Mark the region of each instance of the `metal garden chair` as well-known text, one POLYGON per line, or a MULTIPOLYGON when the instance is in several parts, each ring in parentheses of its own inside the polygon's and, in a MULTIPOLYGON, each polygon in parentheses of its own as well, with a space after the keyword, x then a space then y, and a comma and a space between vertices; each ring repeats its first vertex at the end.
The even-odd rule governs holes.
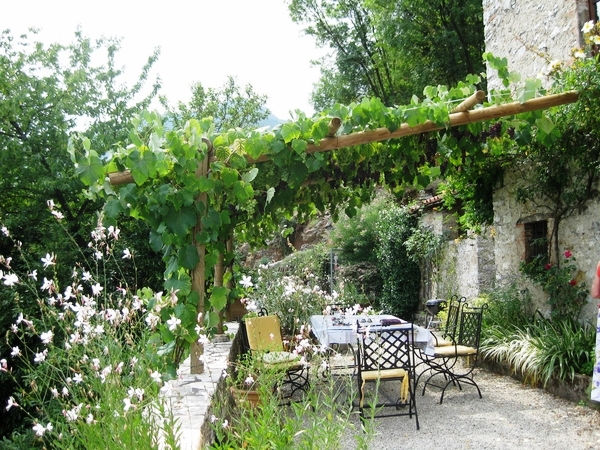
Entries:
POLYGON ((375 407, 375 417, 408 416, 412 418, 414 414, 417 430, 419 425, 415 396, 415 357, 414 348, 412 344, 413 328, 412 324, 402 328, 396 327, 371 329, 367 327, 363 327, 357 322, 358 335, 357 339, 356 362, 359 399, 358 403, 361 419, 365 420, 365 407, 375 407), (398 384, 398 395, 390 398, 389 394, 384 390, 379 388, 383 382, 391 382, 395 380, 398 384), (366 398, 365 387, 368 382, 375 383, 377 391, 372 404, 365 405, 366 398), (380 401, 381 397, 385 397, 385 401, 380 401), (388 407, 395 408, 390 412, 388 408, 388 407))

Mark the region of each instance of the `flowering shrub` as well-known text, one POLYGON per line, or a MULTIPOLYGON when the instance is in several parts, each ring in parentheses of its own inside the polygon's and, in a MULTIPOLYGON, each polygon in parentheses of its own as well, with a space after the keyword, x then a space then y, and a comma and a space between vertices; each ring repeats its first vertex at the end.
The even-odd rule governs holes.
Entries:
MULTIPOLYGON (((39 264, 29 264, 26 255, 19 254, 19 267, 13 267, 12 257, 0 256, 0 277, 4 289, 19 290, 13 294, 15 319, 7 331, 0 364, 0 384, 18 386, 3 402, 2 413, 8 420, 13 413, 20 418, 20 426, 13 429, 12 442, 20 442, 28 448, 159 448, 159 442, 172 448, 176 446, 175 426, 171 420, 165 420, 165 408, 159 397, 160 388, 168 389, 168 384, 163 386, 162 372, 166 362, 157 352, 158 343, 147 345, 152 331, 157 324, 149 305, 159 304, 161 296, 145 289, 133 295, 125 286, 108 293, 102 274, 102 261, 121 257, 112 253, 113 245, 118 238, 118 228, 97 226, 92 235, 90 246, 99 271, 87 268, 96 266, 86 264, 73 268, 70 279, 64 286, 57 277, 59 262, 54 254, 46 254, 39 264), (38 312, 29 316, 21 310, 23 304, 37 304, 38 312)), ((10 239, 10 231, 2 227, 3 239, 10 239)), ((126 250, 121 259, 130 260, 133 252, 126 250)), ((13 245, 19 252, 20 242, 13 245)), ((175 320, 169 326, 178 326, 175 320)))
POLYGON ((246 276, 241 283, 247 290, 247 297, 243 300, 249 311, 265 308, 269 314, 275 314, 279 316, 284 334, 291 336, 296 335, 302 326, 309 323, 311 315, 321 314, 327 305, 336 302, 338 298, 337 292, 330 294, 321 289, 316 282, 316 277, 310 273, 283 275, 276 266, 260 265, 255 277, 246 276))
POLYGON ((559 319, 577 319, 582 308, 587 300, 588 290, 585 285, 578 280, 581 276, 575 264, 576 259, 569 250, 564 252, 562 264, 553 264, 546 262, 546 258, 538 256, 532 262, 528 263, 523 262, 520 267, 521 272, 526 275, 529 279, 542 288, 548 295, 547 303, 551 309, 551 317, 559 319))

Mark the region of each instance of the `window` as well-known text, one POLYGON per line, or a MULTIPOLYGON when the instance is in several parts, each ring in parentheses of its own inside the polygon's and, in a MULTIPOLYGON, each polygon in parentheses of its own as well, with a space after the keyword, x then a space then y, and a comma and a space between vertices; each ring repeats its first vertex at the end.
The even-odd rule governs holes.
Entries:
POLYGON ((599 17, 600 11, 600 1, 596 0, 588 0, 589 21, 590 20, 594 20, 592 21, 597 22, 599 17))
POLYGON ((541 221, 530 222, 524 224, 525 244, 525 258, 528 263, 538 256, 547 257, 547 223, 546 219, 541 221))

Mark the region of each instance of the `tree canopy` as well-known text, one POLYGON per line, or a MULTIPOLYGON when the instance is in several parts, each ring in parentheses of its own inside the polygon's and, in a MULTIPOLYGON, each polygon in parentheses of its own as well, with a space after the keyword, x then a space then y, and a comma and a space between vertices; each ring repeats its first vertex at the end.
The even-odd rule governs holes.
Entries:
POLYGON ((330 57, 314 63, 321 67, 321 77, 312 96, 316 110, 323 110, 337 103, 347 104, 361 99, 366 96, 377 96, 386 106, 408 102, 413 94, 418 94, 428 85, 455 85, 467 75, 482 73, 485 69, 482 59, 484 49, 483 22, 483 12, 481 0, 464 0, 456 1, 440 0, 426 1, 403 0, 392 2, 381 0, 291 0, 288 5, 293 21, 306 26, 305 33, 315 37, 319 45, 331 49, 330 57))
MULTIPOLYGON (((101 155, 109 154, 115 144, 126 141, 129 131, 129 125, 134 113, 149 107, 160 86, 158 78, 149 86, 148 79, 152 66, 158 57, 158 51, 150 55, 133 87, 126 87, 120 80, 123 70, 115 66, 115 57, 120 47, 116 39, 89 39, 79 29, 75 34, 73 43, 66 45, 53 44, 47 45, 35 41, 36 32, 16 38, 7 30, 0 35, 0 188, 3 193, 0 203, 0 220, 23 245, 23 251, 43 255, 47 252, 63 252, 66 269, 73 259, 66 256, 62 239, 63 233, 49 215, 39 214, 48 209, 47 202, 52 199, 63 216, 62 223, 81 248, 85 248, 89 239, 89 229, 95 225, 103 203, 86 197, 82 193, 83 184, 75 174, 82 175, 82 169, 72 165, 67 150, 69 135, 78 129, 101 155)), ((144 247, 143 239, 137 243, 136 247, 144 247)))

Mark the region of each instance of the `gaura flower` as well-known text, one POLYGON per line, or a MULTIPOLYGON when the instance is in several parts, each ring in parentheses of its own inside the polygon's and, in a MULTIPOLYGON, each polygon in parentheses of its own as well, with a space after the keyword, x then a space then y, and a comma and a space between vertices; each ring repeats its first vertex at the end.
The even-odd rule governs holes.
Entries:
POLYGON ((20 406, 15 402, 14 397, 10 396, 7 402, 6 411, 10 410, 10 408, 14 406, 16 407, 20 406))
POLYGON ((166 322, 170 331, 174 331, 181 322, 181 319, 177 318, 175 315, 171 315, 171 318, 166 322))
POLYGON ((240 280, 240 285, 245 288, 248 288, 253 286, 253 284, 250 276, 243 275, 242 278, 241 282, 240 280))
POLYGON ((42 342, 43 343, 47 345, 48 344, 52 342, 53 337, 53 333, 51 330, 43 333, 41 333, 40 338, 42 342))
POLYGON ((50 254, 47 253, 45 257, 40 260, 44 263, 43 267, 46 268, 50 266, 56 264, 56 255, 55 257, 54 253, 50 254))

